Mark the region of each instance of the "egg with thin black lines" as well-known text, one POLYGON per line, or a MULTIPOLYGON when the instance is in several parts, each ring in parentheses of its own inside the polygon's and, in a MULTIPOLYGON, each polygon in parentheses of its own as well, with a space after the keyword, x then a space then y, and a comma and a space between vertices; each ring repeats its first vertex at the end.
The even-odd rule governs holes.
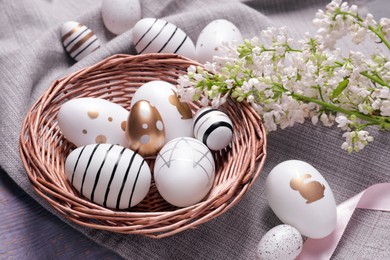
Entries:
POLYGON ((162 19, 152 18, 144 18, 136 23, 133 29, 133 43, 138 54, 147 53, 173 53, 193 59, 195 58, 195 45, 186 33, 175 25, 162 19))
POLYGON ((118 145, 106 144, 90 144, 92 145, 83 146, 76 149, 69 154, 65 162, 65 172, 70 182, 81 195, 98 204, 104 207, 116 209, 125 209, 135 206, 145 198, 150 188, 151 182, 151 172, 149 167, 145 160, 138 154, 131 150, 118 145))
POLYGON ((78 61, 91 53, 100 47, 100 42, 96 35, 86 26, 74 21, 68 21, 62 25, 61 32, 61 39, 64 47, 66 51, 74 60, 78 61))
POLYGON ((229 145, 233 137, 233 127, 232 123, 230 119, 225 113, 220 110, 210 107, 205 107, 197 111, 193 119, 193 129, 195 138, 202 142, 210 149, 216 151, 223 149, 229 145))

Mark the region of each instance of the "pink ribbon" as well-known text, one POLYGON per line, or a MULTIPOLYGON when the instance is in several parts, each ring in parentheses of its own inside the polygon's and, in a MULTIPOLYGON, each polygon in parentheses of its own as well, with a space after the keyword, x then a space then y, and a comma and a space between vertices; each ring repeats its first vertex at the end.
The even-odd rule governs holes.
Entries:
POLYGON ((331 234, 324 238, 320 239, 307 239, 304 244, 301 252, 297 259, 302 260, 309 260, 313 259, 317 260, 324 259, 330 259, 340 240, 352 215, 356 208, 385 211, 390 211, 390 183, 379 183, 371 186, 365 190, 337 206, 337 222, 335 230, 331 234))

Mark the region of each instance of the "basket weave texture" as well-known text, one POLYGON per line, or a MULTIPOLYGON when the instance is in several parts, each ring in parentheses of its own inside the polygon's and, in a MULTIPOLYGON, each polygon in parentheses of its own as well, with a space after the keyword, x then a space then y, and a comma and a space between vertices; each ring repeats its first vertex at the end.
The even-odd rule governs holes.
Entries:
MULTIPOLYGON (((147 197, 138 205, 125 211, 104 208, 81 196, 71 185, 67 179, 64 169, 64 163, 67 156, 76 146, 66 140, 59 129, 56 118, 62 104, 71 99, 86 97, 102 98, 118 104, 129 110, 132 97, 139 86, 153 80, 162 80, 175 84, 179 75, 185 74, 189 65, 201 65, 194 61, 174 54, 144 54, 135 56, 120 54, 110 57, 98 63, 55 81, 46 92, 42 95, 28 112, 22 126, 19 148, 21 157, 28 176, 36 192, 45 199, 61 214, 68 219, 80 225, 91 228, 127 234, 139 234, 156 238, 166 237, 199 225, 223 213, 236 204, 248 190, 259 175, 266 158, 266 139, 265 130, 258 115, 249 105, 228 100, 221 108, 233 121, 234 136, 231 146, 221 151, 213 153, 216 165, 215 179, 211 190, 204 200, 194 205, 183 208, 177 208, 165 202, 158 192, 153 181, 147 197)), ((199 107, 196 102, 189 104, 194 114, 199 107)), ((148 160, 149 165, 153 165, 153 160, 148 160)))

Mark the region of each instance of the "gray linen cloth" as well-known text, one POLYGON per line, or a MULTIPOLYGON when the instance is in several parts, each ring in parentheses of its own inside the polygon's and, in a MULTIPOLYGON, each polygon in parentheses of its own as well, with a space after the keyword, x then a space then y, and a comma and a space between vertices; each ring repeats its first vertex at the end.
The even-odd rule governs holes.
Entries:
MULTIPOLYGON (((171 237, 157 240, 135 235, 122 235, 84 228, 62 220, 92 240, 125 258, 132 259, 254 259, 257 244, 266 231, 281 223, 268 207, 264 191, 265 177, 276 164, 289 159, 299 159, 310 163, 319 170, 328 181, 335 195, 336 202, 340 203, 375 183, 388 182, 390 178, 389 142, 390 134, 373 130, 375 141, 359 153, 350 155, 339 148, 343 140, 338 129, 312 125, 307 122, 289 129, 272 132, 268 137, 268 157, 260 178, 239 203, 226 213, 193 230, 188 230, 171 237)), ((0 165, 15 182, 28 194, 54 215, 58 215, 50 206, 34 192, 23 168, 17 148, 20 130, 25 114, 38 97, 46 90, 55 79, 97 62, 104 58, 117 53, 135 54, 131 39, 131 30, 117 37, 105 29, 101 16, 101 1, 85 0, 52 1, 20 0, 19 1, 0 1, 0 88, 1 137, 0 142, 0 165), (101 40, 102 47, 76 64, 65 53, 60 40, 60 26, 70 19, 89 26, 101 40)), ((233 22, 246 38, 258 35, 261 30, 269 26, 286 25, 291 35, 298 39, 306 31, 315 32, 311 22, 317 9, 324 9, 327 1, 260 0, 243 2, 215 0, 199 1, 162 1, 142 0, 142 17, 155 17, 164 19, 182 28, 195 42, 202 28, 213 20, 223 18, 233 22)), ((354 215, 334 255, 335 259, 390 259, 390 214, 359 209, 354 215)), ((390 4, 385 0, 367 1, 357 3, 376 16, 389 16, 390 4)), ((43 246, 43 250, 50 250, 50 245, 43 246)))

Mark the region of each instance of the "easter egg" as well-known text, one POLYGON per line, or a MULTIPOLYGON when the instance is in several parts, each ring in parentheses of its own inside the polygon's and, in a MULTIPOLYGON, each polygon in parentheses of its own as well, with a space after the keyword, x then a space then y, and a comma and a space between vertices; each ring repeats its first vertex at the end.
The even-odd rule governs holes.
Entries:
POLYGON ((156 159, 154 167, 154 177, 157 189, 163 198, 171 204, 180 207, 184 207, 192 205, 202 200, 211 189, 215 175, 215 165, 214 160, 210 151, 204 144, 196 139, 187 137, 182 137, 172 140, 163 146, 156 159))
POLYGON ((74 187, 81 195, 102 206, 110 208, 121 209, 125 209, 136 205, 144 199, 150 189, 151 181, 151 173, 148 165, 140 155, 126 148, 117 145, 107 144, 92 144, 86 146, 80 147, 71 152, 67 158, 65 164, 65 171, 69 180, 74 187))
POLYGON ((295 227, 302 235, 316 239, 325 237, 333 231, 336 225, 337 217, 336 205, 333 193, 328 184, 321 174, 312 166, 305 162, 297 160, 289 160, 279 164, 272 169, 267 178, 265 188, 269 205, 280 220, 284 223, 295 227))
POLYGON ((188 104, 180 101, 176 93, 176 87, 168 82, 162 81, 151 81, 139 87, 132 97, 131 108, 139 101, 142 100, 148 101, 151 105, 157 109, 162 119, 165 131, 165 143, 175 138, 184 136, 191 137, 193 136, 192 125, 192 112, 188 104))
POLYGON ((159 113, 155 107, 151 105, 148 101, 143 100, 139 100, 133 105, 128 118, 126 131, 129 142, 130 148, 135 151, 137 151, 140 155, 145 156, 155 155, 161 149, 165 142, 165 136, 164 125, 161 117, 159 113))
POLYGON ((219 19, 213 21, 206 26, 201 32, 198 37, 196 45, 196 60, 201 63, 212 62, 213 60, 213 56, 226 56, 225 51, 221 47, 222 43, 226 43, 235 42, 239 43, 243 42, 243 38, 239 30, 235 25, 228 21, 223 19, 219 19))
POLYGON ((223 112, 217 109, 209 107, 205 107, 197 111, 193 119, 193 125, 194 135, 197 139, 201 141, 210 149, 215 151, 220 150, 228 146, 232 139, 233 135, 233 128, 232 123, 228 116, 223 112))
POLYGON ((62 25, 61 32, 62 42, 67 52, 74 60, 78 61, 80 60, 100 47, 100 43, 96 35, 87 27, 77 22, 72 21, 68 21, 62 25))
POLYGON ((136 23, 133 29, 133 42, 136 49, 139 54, 146 53, 175 53, 190 58, 195 58, 195 48, 194 44, 187 34, 175 25, 164 20, 153 18, 144 18, 136 23))
POLYGON ((57 116, 58 123, 59 127, 65 138, 77 146, 82 146, 95 143, 105 143, 118 144, 127 148, 128 144, 126 137, 126 123, 129 113, 128 111, 119 105, 103 99, 93 98, 79 98, 70 100, 62 105, 57 116))
POLYGON ((102 16, 104 24, 109 31, 113 33, 118 35, 123 33, 128 30, 134 27, 134 26, 141 18, 141 8, 139 0, 103 0, 102 7, 102 16))
POLYGON ((291 226, 287 225, 278 225, 267 232, 261 239, 259 243, 257 253, 258 259, 267 260, 279 259, 288 260, 292 260, 296 258, 300 253, 302 249, 303 242, 302 237, 298 230, 291 226))

